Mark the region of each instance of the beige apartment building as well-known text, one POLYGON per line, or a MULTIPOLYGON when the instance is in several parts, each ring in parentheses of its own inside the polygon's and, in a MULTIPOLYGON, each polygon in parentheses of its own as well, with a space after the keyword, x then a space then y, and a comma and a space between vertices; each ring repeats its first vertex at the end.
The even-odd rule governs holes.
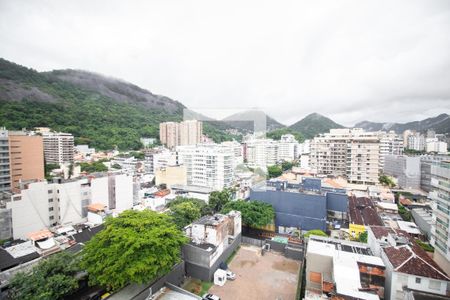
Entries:
POLYGON ((194 145, 200 143, 202 138, 203 132, 203 125, 201 121, 193 120, 187 120, 179 123, 175 122, 168 122, 160 123, 160 138, 161 144, 171 149, 181 145, 194 145))
POLYGON ((317 171, 317 174, 337 176, 344 176, 351 182, 365 184, 374 184, 378 182, 380 166, 380 132, 366 132, 362 129, 356 128, 354 129, 331 129, 329 133, 322 134, 314 138, 311 143, 311 153, 310 160, 311 168, 317 171))
POLYGON ((25 132, 13 132, 9 131, 9 147, 10 163, 11 185, 12 188, 18 188, 21 181, 32 180, 42 180, 45 178, 44 163, 44 156, 43 137, 36 135, 29 135, 25 132))

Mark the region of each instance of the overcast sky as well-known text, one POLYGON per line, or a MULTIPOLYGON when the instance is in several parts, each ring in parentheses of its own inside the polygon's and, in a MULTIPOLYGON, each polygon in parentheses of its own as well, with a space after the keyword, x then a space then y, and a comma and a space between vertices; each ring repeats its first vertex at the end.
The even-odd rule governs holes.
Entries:
POLYGON ((165 95, 181 102, 190 108, 216 109, 261 108, 281 122, 288 125, 313 112, 321 113, 344 125, 350 126, 361 120, 402 122, 426 118, 443 112, 450 113, 450 1, 423 0, 419 1, 252 1, 171 1, 94 1, 40 1, 0 0, 0 57, 43 71, 66 68, 84 69, 123 79, 132 82, 155 93, 165 95))

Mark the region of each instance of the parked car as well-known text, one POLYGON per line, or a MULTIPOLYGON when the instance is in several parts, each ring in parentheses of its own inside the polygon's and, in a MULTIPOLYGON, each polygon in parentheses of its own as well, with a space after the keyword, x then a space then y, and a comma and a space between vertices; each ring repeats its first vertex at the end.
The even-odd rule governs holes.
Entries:
POLYGON ((210 294, 205 294, 204 296, 203 294, 202 300, 220 300, 220 297, 216 296, 218 295, 210 294))
POLYGON ((226 273, 227 279, 228 280, 235 280, 236 278, 236 274, 228 270, 226 273))

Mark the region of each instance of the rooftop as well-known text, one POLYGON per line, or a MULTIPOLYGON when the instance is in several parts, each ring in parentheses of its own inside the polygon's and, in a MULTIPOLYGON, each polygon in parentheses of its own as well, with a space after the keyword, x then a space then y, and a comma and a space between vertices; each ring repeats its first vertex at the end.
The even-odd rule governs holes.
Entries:
POLYGON ((333 258, 333 276, 337 294, 342 295, 349 296, 353 298, 372 300, 379 299, 378 295, 360 290, 362 288, 360 273, 360 266, 366 265, 379 267, 382 273, 385 266, 380 257, 372 256, 368 246, 360 243, 351 242, 334 239, 312 236, 308 242, 307 255, 312 253, 333 258))
POLYGON ((375 225, 376 226, 382 226, 383 222, 377 212, 371 199, 366 197, 360 197, 350 196, 349 199, 349 208, 350 222, 361 225, 371 226, 375 225))
POLYGON ((411 245, 405 245, 397 247, 392 247, 394 246, 384 248, 384 252, 390 262, 393 266, 395 271, 408 274, 441 280, 450 280, 450 279, 438 265, 428 255, 422 248, 415 243, 411 245))
POLYGON ((404 231, 408 233, 413 235, 417 235, 421 234, 421 232, 418 228, 416 224, 413 222, 401 221, 397 221, 397 223, 399 227, 399 229, 404 231))

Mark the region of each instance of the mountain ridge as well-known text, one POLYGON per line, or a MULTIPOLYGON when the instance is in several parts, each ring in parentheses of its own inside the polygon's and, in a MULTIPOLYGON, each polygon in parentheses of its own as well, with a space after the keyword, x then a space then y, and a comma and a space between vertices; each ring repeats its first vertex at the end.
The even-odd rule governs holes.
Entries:
POLYGON ((386 131, 393 130, 397 133, 401 133, 407 130, 414 130, 420 132, 424 132, 428 130, 435 130, 436 133, 450 133, 450 117, 447 113, 442 113, 437 116, 428 118, 418 121, 413 121, 404 123, 386 122, 376 122, 366 121, 358 122, 355 126, 369 131, 373 131, 386 130, 386 131))

